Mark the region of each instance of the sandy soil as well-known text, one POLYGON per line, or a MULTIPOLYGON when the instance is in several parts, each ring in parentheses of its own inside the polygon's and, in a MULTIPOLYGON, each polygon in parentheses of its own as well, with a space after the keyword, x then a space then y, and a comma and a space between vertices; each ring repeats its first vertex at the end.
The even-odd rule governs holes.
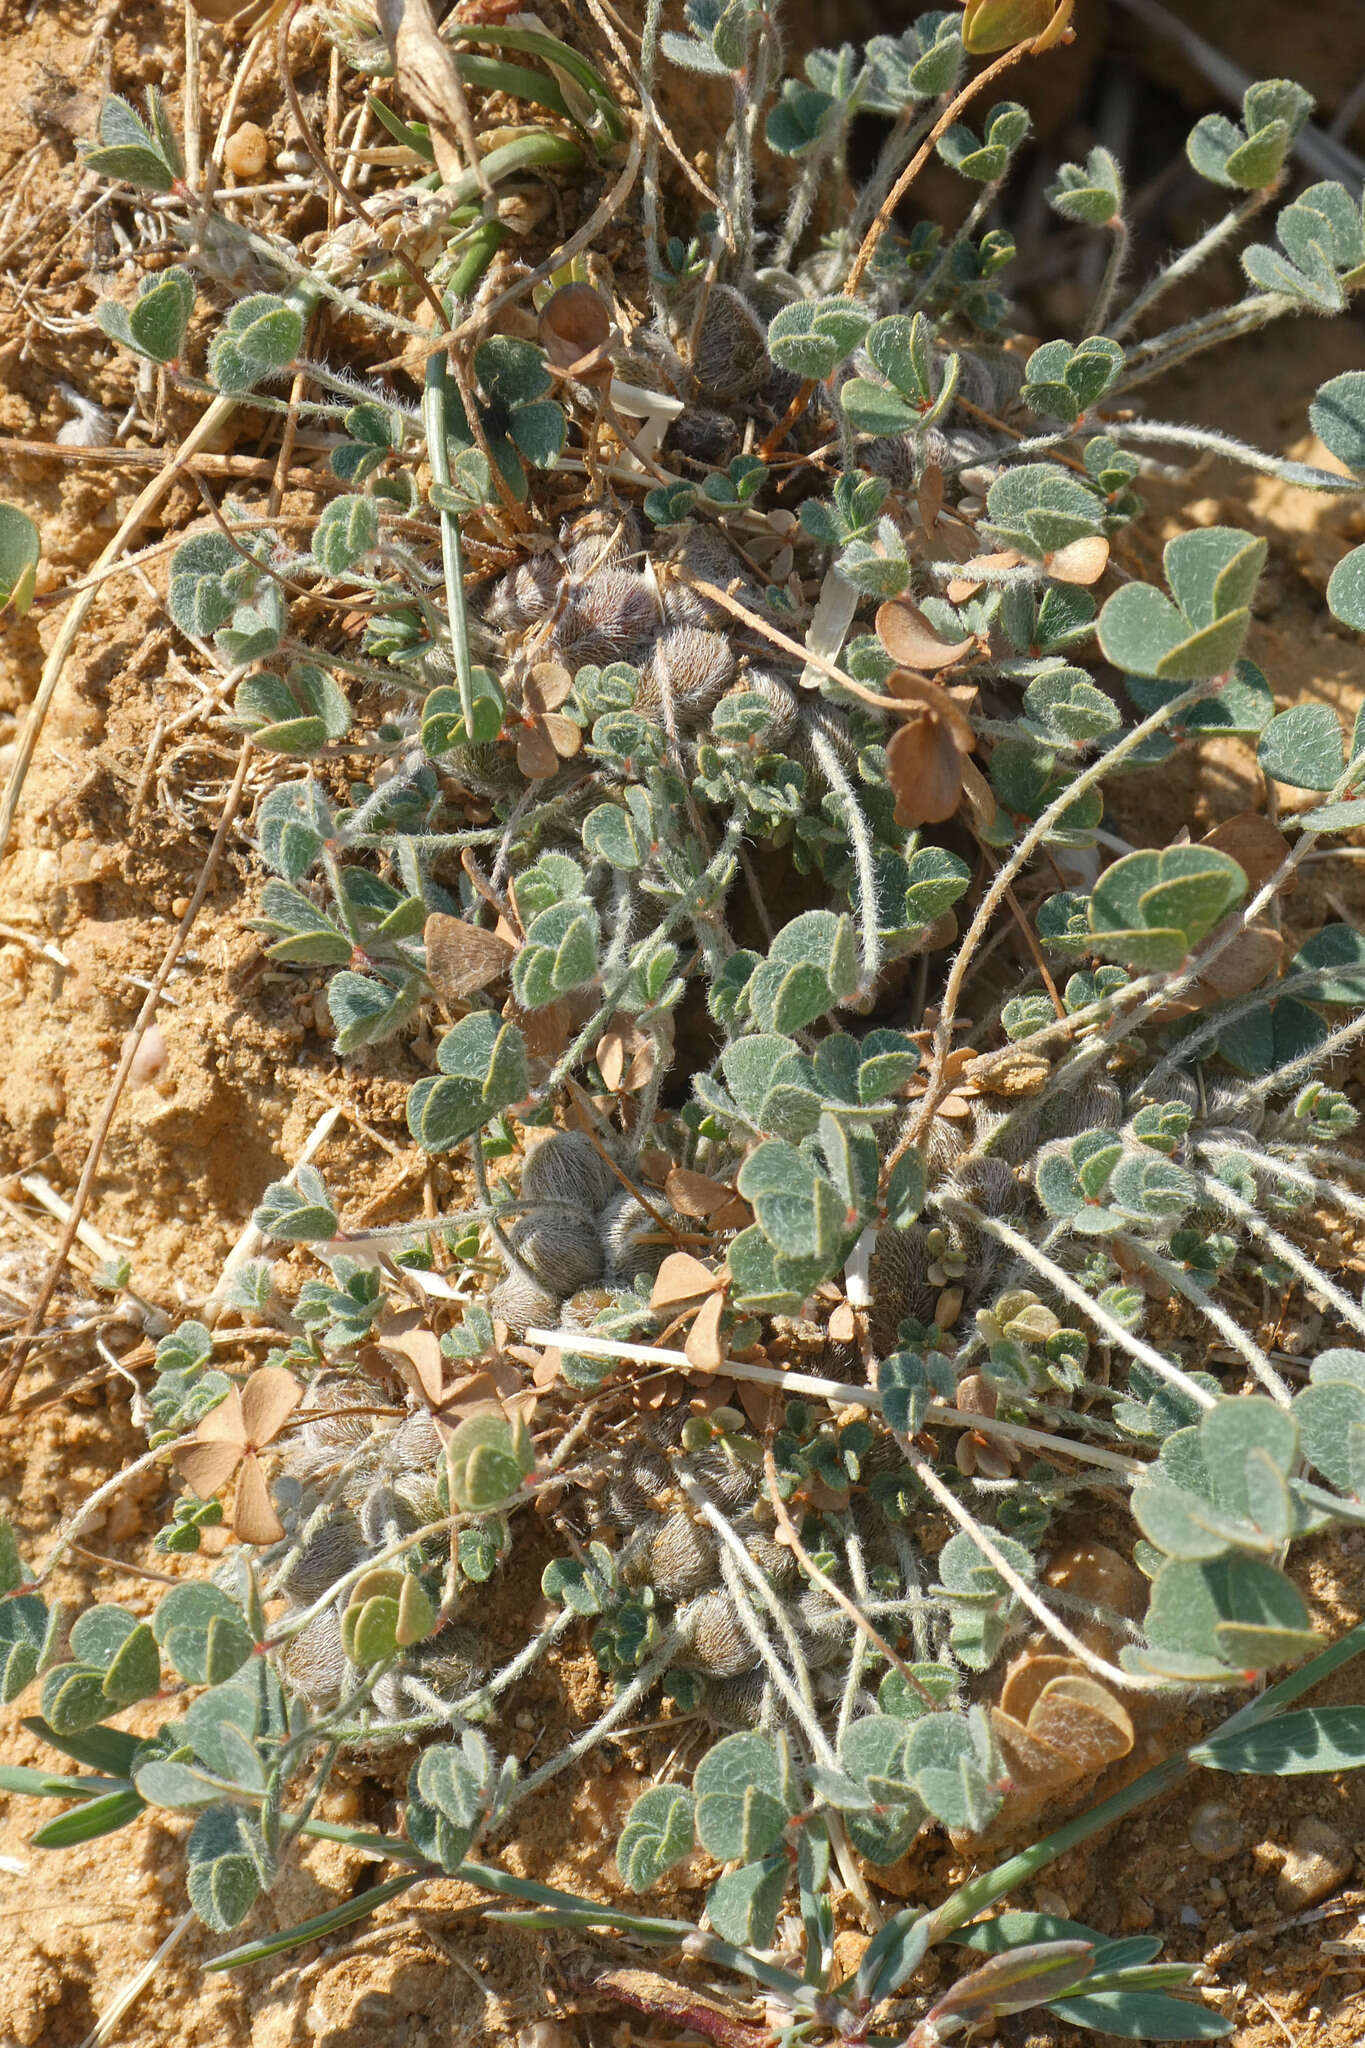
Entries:
MULTIPOLYGON (((70 1196, 127 1029, 200 872, 236 751, 213 728, 165 618, 163 554, 106 585, 57 695, 0 888, 0 1308, 19 1311, 39 1285, 58 1230, 33 1181, 70 1196)), ((248 926, 257 883, 240 835, 221 864, 160 1018, 165 1057, 153 1082, 124 1097, 104 1153, 89 1221, 132 1264, 134 1289, 170 1318, 203 1299, 266 1184, 292 1162, 329 1106, 342 1112, 318 1159, 350 1222, 403 1216, 447 1195, 443 1174, 407 1142, 401 1107, 417 1065, 402 1051, 334 1063, 315 981, 269 969, 248 926)), ((1361 2038, 1365 1961, 1323 1952, 1323 1936, 1350 1939, 1361 1865, 1308 1925, 1285 1924, 1275 1880, 1293 1831, 1311 1813, 1352 1842, 1365 1842, 1365 1791, 1359 1781, 1218 1781, 1208 1776, 1050 1869, 1026 1902, 1122 1931, 1160 1931, 1169 1955, 1207 1959, 1211 2001, 1237 2017, 1240 2048, 1343 2048, 1361 2038), (1187 1836, 1194 1803, 1230 1801, 1241 1846, 1216 1865, 1198 1857, 1187 1836)), ((486 1920, 471 1895, 448 1883, 386 1908, 358 1934, 224 1980, 199 1971, 219 1942, 191 1928, 112 2038, 144 2047, 371 2048, 504 2040, 557 2008, 564 1991, 549 1951, 486 1920)), ((0 435, 49 442, 67 415, 58 380, 121 409, 134 373, 91 326, 95 292, 118 280, 124 252, 97 241, 103 274, 77 274, 63 247, 74 135, 90 133, 102 85, 177 76, 179 10, 144 4, 113 10, 7 8, 0 122, 0 272, 0 435)), ((157 1818, 62 1858, 29 1847, 35 1809, 16 1800, 0 1823, 0 2045, 74 2048, 173 1929, 183 1909, 180 1822, 157 1818)), ((0 1438, 0 1507, 38 1551, 66 1508, 141 1447, 124 1382, 101 1359, 136 1352, 137 1313, 93 1289, 98 1254, 81 1247, 0 1438)), ((1320 597, 1333 561, 1365 533, 1365 514, 1216 466, 1189 493, 1148 493, 1164 518, 1249 525, 1272 542, 1253 646, 1282 704, 1313 696, 1348 711, 1360 699, 1360 648, 1328 620, 1320 597)), ((1307 403, 1318 382, 1362 359, 1358 324, 1286 326, 1172 379, 1151 405, 1302 455, 1307 403)), ((508 1855, 513 1866, 572 1889, 601 1892, 614 1830, 656 1752, 637 1736, 613 1745, 598 1774, 529 1810, 508 1855)), ((45 595, 83 574, 148 472, 21 457, 9 461, 3 490, 41 523, 45 595)), ((1140 844, 1210 827, 1260 794, 1251 751, 1231 741, 1125 785, 1111 809, 1118 828, 1140 844)), ((89 1526, 56 1591, 145 1604, 160 1479, 123 1496, 89 1526)), ((297 1922, 374 1880, 354 1851, 314 1844, 272 1897, 262 1924, 297 1922)), ((582 1655, 557 1664, 499 1739, 526 1750, 593 1697, 597 1679, 582 1655)), ((1343 1627, 1365 1611, 1365 1536, 1322 1545, 1305 1566, 1322 1621, 1343 1627)), ((60 614, 40 607, 0 642, 0 719, 28 701, 60 614)), ((1359 868, 1314 867, 1291 912, 1296 923, 1365 915, 1359 868)), ((324 1812, 382 1823, 393 1788, 378 1776, 341 1785, 324 1812)), ((931 1898, 964 1869, 946 1842, 918 1846, 906 1895, 931 1898)), ((535 2048, 632 2039, 625 2025, 598 2017, 535 2048)), ((2 1742, 6 1761, 50 1763, 49 1753, 11 1721, 2 1742)), ((187 488, 168 500, 149 542, 198 513, 187 488)), ((1182 1738, 1169 1721, 1146 1731, 1144 1765, 1182 1738)), ((1001 2040, 1080 2040, 1063 2028, 1032 2034, 1021 2019, 1001 2040)), ((266 122, 278 111, 264 86, 243 110, 266 122)), ((1322 1697, 1359 1697, 1350 1669, 1322 1697)), ((514 1613, 532 1581, 498 1590, 514 1613)))

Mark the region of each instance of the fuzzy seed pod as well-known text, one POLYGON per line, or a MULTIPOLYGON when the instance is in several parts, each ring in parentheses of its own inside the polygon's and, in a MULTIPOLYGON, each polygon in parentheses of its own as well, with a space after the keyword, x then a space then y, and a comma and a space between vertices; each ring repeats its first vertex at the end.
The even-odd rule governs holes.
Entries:
POLYGON ((672 1513, 649 1542, 645 1560, 647 1581, 671 1599, 688 1599, 715 1586, 719 1575, 715 1541, 684 1509, 672 1513))
POLYGON ((586 1133, 575 1131, 555 1131, 526 1152, 521 1178, 521 1191, 525 1200, 532 1203, 564 1203, 585 1211, 599 1211, 620 1185, 586 1133))
POLYGON ((1077 1088, 1063 1091, 1042 1106, 1039 1122, 1039 1143, 1046 1143, 1057 1137, 1071 1136, 1093 1128, 1117 1130, 1124 1120, 1124 1109, 1121 1089, 1108 1075, 1087 1076, 1077 1088))
POLYGON ((873 1348, 880 1358, 895 1350, 900 1323, 908 1317, 924 1322, 931 1321, 936 1291, 928 1280, 929 1259, 924 1244, 924 1233, 917 1226, 906 1230, 884 1227, 876 1236, 869 1270, 870 1296, 869 1334, 873 1348))
POLYGON ((620 1189, 604 1206, 596 1219, 598 1235, 607 1272, 630 1279, 640 1272, 655 1273, 668 1249, 667 1243, 646 1242, 661 1237, 660 1224, 627 1189, 620 1189))
POLYGON ((763 1669, 758 1667, 731 1678, 711 1680, 706 1687, 705 1710, 709 1719, 722 1728, 740 1730, 754 1729, 762 1721, 769 1697, 769 1682, 763 1669))
POLYGON ((321 1598, 347 1572, 360 1562, 364 1552, 361 1532, 349 1511, 338 1504, 330 1513, 329 1517, 307 1540, 282 1582, 283 1588, 294 1601, 305 1607, 321 1598))
POLYGON ((669 624, 712 628, 724 632, 733 631, 736 622, 727 608, 683 582, 683 575, 703 580, 725 590, 734 585, 737 600, 752 608, 761 605, 761 594, 753 588, 745 568, 724 535, 712 527, 695 526, 687 530, 663 566, 660 587, 664 614, 669 624))
POLYGON ((688 1664, 719 1678, 733 1677, 751 1669, 758 1659, 754 1644, 742 1624, 732 1596, 728 1592, 718 1591, 701 1596, 688 1612, 688 1633, 685 1657, 688 1664))
POLYGON ((644 1447, 633 1450, 630 1471, 614 1471, 608 1480, 602 1499, 599 1515, 601 1525, 627 1532, 639 1528, 656 1516, 659 1511, 656 1503, 670 1483, 670 1472, 667 1460, 644 1447))
POLYGON ((746 1547, 750 1555, 760 1566, 777 1591, 786 1591, 793 1587, 801 1577, 801 1569, 793 1552, 786 1545, 780 1544, 765 1536, 750 1536, 746 1541, 746 1547))
POLYGON ((982 347, 961 351, 957 395, 981 409, 997 416, 1015 402, 1024 379, 1024 362, 1021 356, 1001 348, 982 347))
POLYGON ((828 1669, 846 1655, 852 1625, 837 1604, 817 1588, 811 1587, 799 1603, 798 1632, 807 1661, 813 1671, 828 1669))
POLYGON ((415 1670, 430 1683, 442 1690, 447 1688, 464 1690, 479 1677, 487 1664, 479 1637, 472 1628, 452 1622, 432 1637, 414 1647, 410 1654, 415 1670))
POLYGON ((642 676, 636 702, 640 711, 659 713, 667 695, 671 697, 680 724, 692 725, 709 713, 728 689, 735 675, 735 658, 727 639, 720 633, 688 625, 669 627, 655 644, 642 676))
POLYGON ((563 1303, 560 1313, 562 1328, 591 1330, 603 1312, 616 1306, 615 1292, 604 1284, 595 1284, 578 1290, 563 1303))
POLYGON ((918 451, 912 438, 902 435, 886 435, 859 444, 858 462, 872 474, 885 478, 895 492, 912 491, 917 481, 918 451))
POLYGON ((552 554, 547 552, 533 555, 506 574, 494 589, 484 613, 487 624, 504 631, 521 630, 545 617, 555 603, 563 577, 562 567, 552 554))
POLYGON ((773 365, 767 351, 765 326, 741 294, 729 286, 714 283, 685 294, 677 306, 671 326, 675 343, 685 344, 697 313, 697 290, 707 291, 691 369, 702 397, 717 404, 730 404, 758 389, 772 373, 773 365))
POLYGON ((406 1418, 392 1433, 389 1452, 389 1463, 399 1472, 423 1471, 432 1468, 442 1453, 442 1440, 433 1418, 424 1410, 418 1410, 406 1418))
POLYGON ((281 1665, 288 1688, 301 1695, 314 1708, 325 1711, 336 1705, 340 1697, 350 1669, 341 1642, 339 1618, 335 1612, 328 1610, 320 1614, 286 1645, 281 1655, 281 1665))
POLYGON ((553 1328, 558 1320, 561 1297, 540 1284, 514 1271, 510 1273, 494 1287, 487 1299, 488 1312, 495 1320, 506 1323, 511 1331, 518 1335, 533 1327, 553 1328))
POLYGON ((691 1471, 713 1502, 729 1515, 734 1516, 753 1506, 764 1490, 761 1475, 755 1468, 740 1461, 722 1447, 698 1453, 691 1462, 691 1471))
POLYGON ((633 509, 603 503, 566 522, 561 530, 561 544, 566 552, 571 584, 587 579, 607 568, 624 565, 640 552, 643 538, 639 518, 633 509))
POLYGON ((763 750, 774 751, 784 748, 797 728, 800 712, 800 694, 792 684, 773 670, 753 667, 740 675, 733 688, 726 695, 753 693, 762 697, 770 708, 771 717, 756 737, 756 743, 763 750))
POLYGON ((514 1223, 507 1235, 520 1261, 559 1301, 601 1277, 605 1263, 594 1216, 566 1207, 544 1207, 527 1214, 514 1223))
POLYGON ((440 1518, 442 1510, 437 1478, 438 1470, 435 1456, 422 1467, 405 1473, 393 1481, 392 1492, 393 1517, 405 1530, 419 1528, 440 1518))
POLYGON ((740 448, 742 434, 734 421, 727 413, 700 407, 688 407, 673 424, 668 435, 666 445, 670 452, 713 468, 725 468, 740 448))
POLYGON ((554 631, 555 647, 572 670, 589 663, 605 664, 617 660, 633 660, 640 656, 658 626, 658 606, 652 585, 643 575, 622 566, 601 571, 577 587, 554 631))

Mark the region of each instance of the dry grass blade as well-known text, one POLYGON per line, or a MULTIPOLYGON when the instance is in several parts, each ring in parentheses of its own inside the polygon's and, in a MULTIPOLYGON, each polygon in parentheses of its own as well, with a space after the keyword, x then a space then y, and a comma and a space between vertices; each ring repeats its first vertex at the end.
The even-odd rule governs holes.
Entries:
POLYGON ((379 23, 394 62, 398 90, 411 102, 428 126, 441 178, 452 182, 467 168, 474 171, 486 196, 493 194, 482 168, 481 158, 469 106, 454 54, 438 33, 429 0, 378 0, 379 23))

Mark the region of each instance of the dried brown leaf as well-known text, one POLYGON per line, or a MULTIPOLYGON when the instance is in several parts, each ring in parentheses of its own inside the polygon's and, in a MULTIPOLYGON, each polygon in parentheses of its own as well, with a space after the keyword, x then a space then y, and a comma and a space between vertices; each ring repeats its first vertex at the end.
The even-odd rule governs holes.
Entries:
POLYGON ((721 1288, 722 1284, 716 1273, 690 1254, 674 1251, 662 1261, 650 1298, 650 1308, 666 1315, 678 1313, 698 1303, 721 1288))
POLYGON ((1286 948, 1285 938, 1272 924, 1257 922, 1240 931, 1198 975, 1196 988, 1202 1000, 1229 999, 1250 993, 1278 971, 1282 963, 1286 948))
POLYGON ((945 725, 959 751, 965 756, 975 747, 975 736, 969 720, 960 705, 944 685, 904 669, 896 669, 887 679, 884 687, 889 695, 945 725))
POLYGON ((571 282, 554 291, 540 313, 539 337, 551 365, 586 382, 609 381, 610 369, 606 354, 617 334, 609 309, 597 291, 586 282, 571 282))
POLYGON ((442 180, 454 179, 477 159, 469 113, 453 51, 437 32, 429 0, 378 0, 379 24, 392 56, 399 90, 428 125, 433 149, 442 180))
POLYGON ((538 717, 535 722, 523 728, 518 738, 516 754, 517 766, 528 780, 550 779, 559 771, 559 756, 543 719, 538 717))
POLYGON ((916 496, 916 507, 920 523, 927 537, 933 535, 944 498, 944 481, 942 467, 937 462, 926 462, 916 496))
POLYGON ((1082 537, 1055 551, 1046 558, 1047 573, 1053 580, 1072 585, 1087 586, 1097 582, 1108 564, 1110 549, 1108 540, 1104 536, 1093 535, 1082 537))
MULTIPOLYGON (((1247 810, 1227 819, 1201 838, 1200 844, 1227 854, 1242 867, 1252 891, 1259 891, 1287 858, 1290 844, 1269 819, 1257 811, 1247 810)), ((1297 876, 1290 875, 1282 886, 1286 893, 1297 885, 1297 876)))
POLYGON ((249 1452, 242 1461, 235 1485, 232 1518, 234 1534, 245 1544, 264 1545, 280 1541, 286 1532, 272 1502, 266 1481, 257 1458, 249 1452))
POLYGON ((173 1462, 185 1481, 201 1499, 207 1499, 218 1493, 231 1477, 245 1454, 240 1441, 221 1440, 216 1442, 198 1442, 187 1444, 175 1452, 173 1462))
POLYGON ((253 1372, 247 1380, 241 1394, 241 1412, 246 1441, 258 1448, 272 1441, 302 1398, 303 1389, 299 1381, 285 1367, 265 1366, 253 1372))
POLYGON ((195 1430, 195 1435, 199 1442, 228 1442, 242 1449, 249 1440, 239 1390, 233 1385, 223 1400, 202 1417, 195 1430))
POLYGON ((1056 1678, 1083 1674, 1085 1667, 1078 1659, 1058 1653, 1039 1651, 1026 1651, 1011 1662, 1005 1674, 999 1700, 999 1709, 1026 1727, 1033 1708, 1046 1686, 1056 1678))
POLYGON ((717 1290, 707 1298, 693 1321, 684 1345, 685 1354, 695 1371, 717 1372, 725 1360, 720 1340, 720 1323, 725 1304, 724 1294, 717 1290))
POLYGON ((679 1214, 698 1220, 705 1219, 734 1199, 734 1189, 725 1183, 685 1168, 674 1166, 668 1171, 663 1190, 672 1206, 679 1214))
POLYGON ((398 1360, 398 1372, 430 1407, 440 1406, 445 1372, 445 1362, 436 1333, 424 1327, 422 1311, 413 1310, 392 1318, 380 1327, 376 1334, 381 1352, 398 1360))
POLYGON ((541 714, 556 710, 566 701, 573 687, 572 675, 563 665, 555 662, 545 662, 534 665, 523 687, 522 697, 525 710, 532 714, 541 714))
POLYGON ((1087 1541, 1065 1547, 1054 1553, 1045 1575, 1046 1583, 1092 1606, 1105 1607, 1125 1616, 1134 1617, 1140 1612, 1146 1595, 1146 1581, 1115 1549, 1097 1542, 1087 1541))
POLYGON ((945 721, 928 715, 907 721, 890 739, 887 749, 888 776, 896 798, 895 821, 908 827, 944 822, 953 816, 961 799, 963 755, 945 721))
POLYGON ((428 915, 423 930, 428 976, 439 999, 448 1006, 461 1003, 470 995, 489 986, 508 972, 517 949, 505 937, 447 913, 433 912, 428 915))
POLYGON ((854 1310, 848 1302, 842 1301, 834 1308, 827 1325, 827 1333, 830 1341, 839 1344, 848 1344, 854 1342, 857 1336, 857 1323, 854 1310))
POLYGON ((526 1043, 528 1058, 533 1061, 549 1061, 558 1058, 567 1046, 571 1027, 571 1011, 568 1003, 561 999, 533 1010, 524 1009, 509 998, 500 1012, 505 1020, 514 1023, 521 1029, 526 1043))
POLYGON ((1028 1723, 1029 1733, 1065 1753, 1076 1765, 1078 1774, 1090 1774, 1127 1755, 1133 1747, 1134 1731, 1126 1710, 1112 1693, 1088 1676, 1065 1675, 1054 1679, 1046 1686, 1032 1710, 1028 1723))
POLYGON ((971 653, 974 643, 970 638, 954 643, 945 642, 921 611, 906 599, 883 603, 875 615, 875 630, 887 652, 898 665, 907 669, 931 672, 950 665, 971 653))

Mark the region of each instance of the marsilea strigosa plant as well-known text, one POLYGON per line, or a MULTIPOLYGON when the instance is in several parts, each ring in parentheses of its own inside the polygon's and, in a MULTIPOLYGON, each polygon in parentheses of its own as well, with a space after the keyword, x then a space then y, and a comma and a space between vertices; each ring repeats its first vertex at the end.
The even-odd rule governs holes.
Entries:
MULTIPOLYGON (((392 1230, 350 1225, 309 1162, 264 1193, 258 1255, 234 1264, 212 1304, 279 1333, 250 1372, 209 1315, 163 1337, 145 1395, 148 1456, 183 1479, 157 1546, 202 1561, 143 1614, 109 1604, 67 1616, 44 1589, 80 1518, 40 1563, 6 1545, 0 1648, 7 1699, 41 1681, 39 1729, 79 1774, 5 1773, 10 1789, 74 1801, 34 1839, 55 1848, 131 1822, 149 1805, 187 1812, 190 1905, 218 1933, 244 1924, 305 1835, 328 1834, 390 1859, 397 1874, 312 1923, 247 1939, 223 1968, 329 1933, 440 1871, 480 1885, 524 1926, 612 1929, 694 1959, 668 2005, 641 1972, 631 2000, 727 2040, 938 2040, 1027 2006, 1144 2040, 1225 2033, 1149 1942, 992 1907, 1064 1849, 1189 1771, 1333 1771, 1365 1762, 1365 1710, 1288 1707, 1361 1643, 1324 1637, 1293 1574, 1295 1538, 1365 1517, 1365 1310, 1330 1246, 1365 1216, 1345 1073, 1365 1023, 1365 940, 1344 921, 1302 930, 1286 892, 1365 821, 1365 731, 1316 701, 1276 711, 1276 683, 1247 652, 1266 542, 1230 525, 1178 531, 1150 583, 1128 541, 1156 455, 1217 454, 1310 491, 1354 493, 1365 479, 1365 371, 1326 383, 1309 414, 1331 470, 1148 415, 1143 390, 1168 366, 1274 320, 1340 311, 1365 276, 1359 199, 1293 170, 1309 95, 1274 79, 1190 133, 1188 161, 1227 206, 1198 242, 1133 288, 1122 168, 1103 147, 1057 172, 1050 205, 1107 246, 1096 298, 1078 332, 1021 346, 998 207, 1030 115, 990 90, 1016 56, 1063 39, 1071 7, 981 0, 785 69, 773 10, 688 0, 685 24, 614 52, 620 85, 538 25, 447 23, 440 60, 469 92, 519 100, 526 124, 456 171, 407 62, 360 5, 328 17, 388 149, 384 178, 304 250, 190 184, 164 103, 107 100, 85 163, 129 222, 168 222, 187 254, 100 315, 105 334, 227 418, 282 414, 328 456, 322 509, 287 524, 243 493, 174 551, 168 609, 260 751, 255 919, 269 957, 325 984, 339 1062, 386 1042, 410 1062, 410 1137, 468 1189, 463 1207, 392 1230), (1242 1691, 1280 1673, 1217 1732, 925 1911, 881 1912, 876 1877, 936 1822, 975 1842, 1006 1839, 1131 1750, 1134 1695, 1242 1691), (520 1806, 645 1714, 695 1731, 622 1817, 611 1898, 580 1899, 515 1876, 496 1859, 520 1806), (1141 847, 1105 826, 1106 789, 1210 739, 1240 738, 1291 801, 1141 847), (706 194, 667 185, 656 91, 669 65, 728 85, 734 107, 706 194), (585 1636, 603 1674, 598 1712, 524 1770, 510 1738, 519 1686, 585 1636), (534 270, 508 255, 514 193, 559 166, 599 199, 585 238, 534 270), (407 1772, 402 1833, 379 1836, 317 1818, 328 1775, 356 1751, 407 1772), (975 194, 959 230, 900 226, 899 202, 933 153, 975 194), (1163 329, 1160 301, 1237 236, 1243 295, 1163 329), (547 1551, 541 1608, 512 1652, 487 1620, 512 1558, 547 1551), (947 1938, 987 1954, 936 2003, 913 1989, 920 1957, 947 1938), (613 213, 640 223, 644 267, 613 278, 592 240, 613 213), (854 115, 879 116, 886 144, 856 193, 845 156, 854 115), (748 1977, 768 2016, 715 2019, 721 1973, 748 1977), (849 1915, 874 1935, 854 1976, 835 1970, 833 1936, 849 1915), (666 1883, 687 1917, 653 1916, 627 1896, 666 1883)), ((1343 632, 1365 632, 1365 547, 1333 571, 1326 605, 1343 632)), ((31 593, 35 537, 5 509, 0 574, 20 609, 31 593)))

